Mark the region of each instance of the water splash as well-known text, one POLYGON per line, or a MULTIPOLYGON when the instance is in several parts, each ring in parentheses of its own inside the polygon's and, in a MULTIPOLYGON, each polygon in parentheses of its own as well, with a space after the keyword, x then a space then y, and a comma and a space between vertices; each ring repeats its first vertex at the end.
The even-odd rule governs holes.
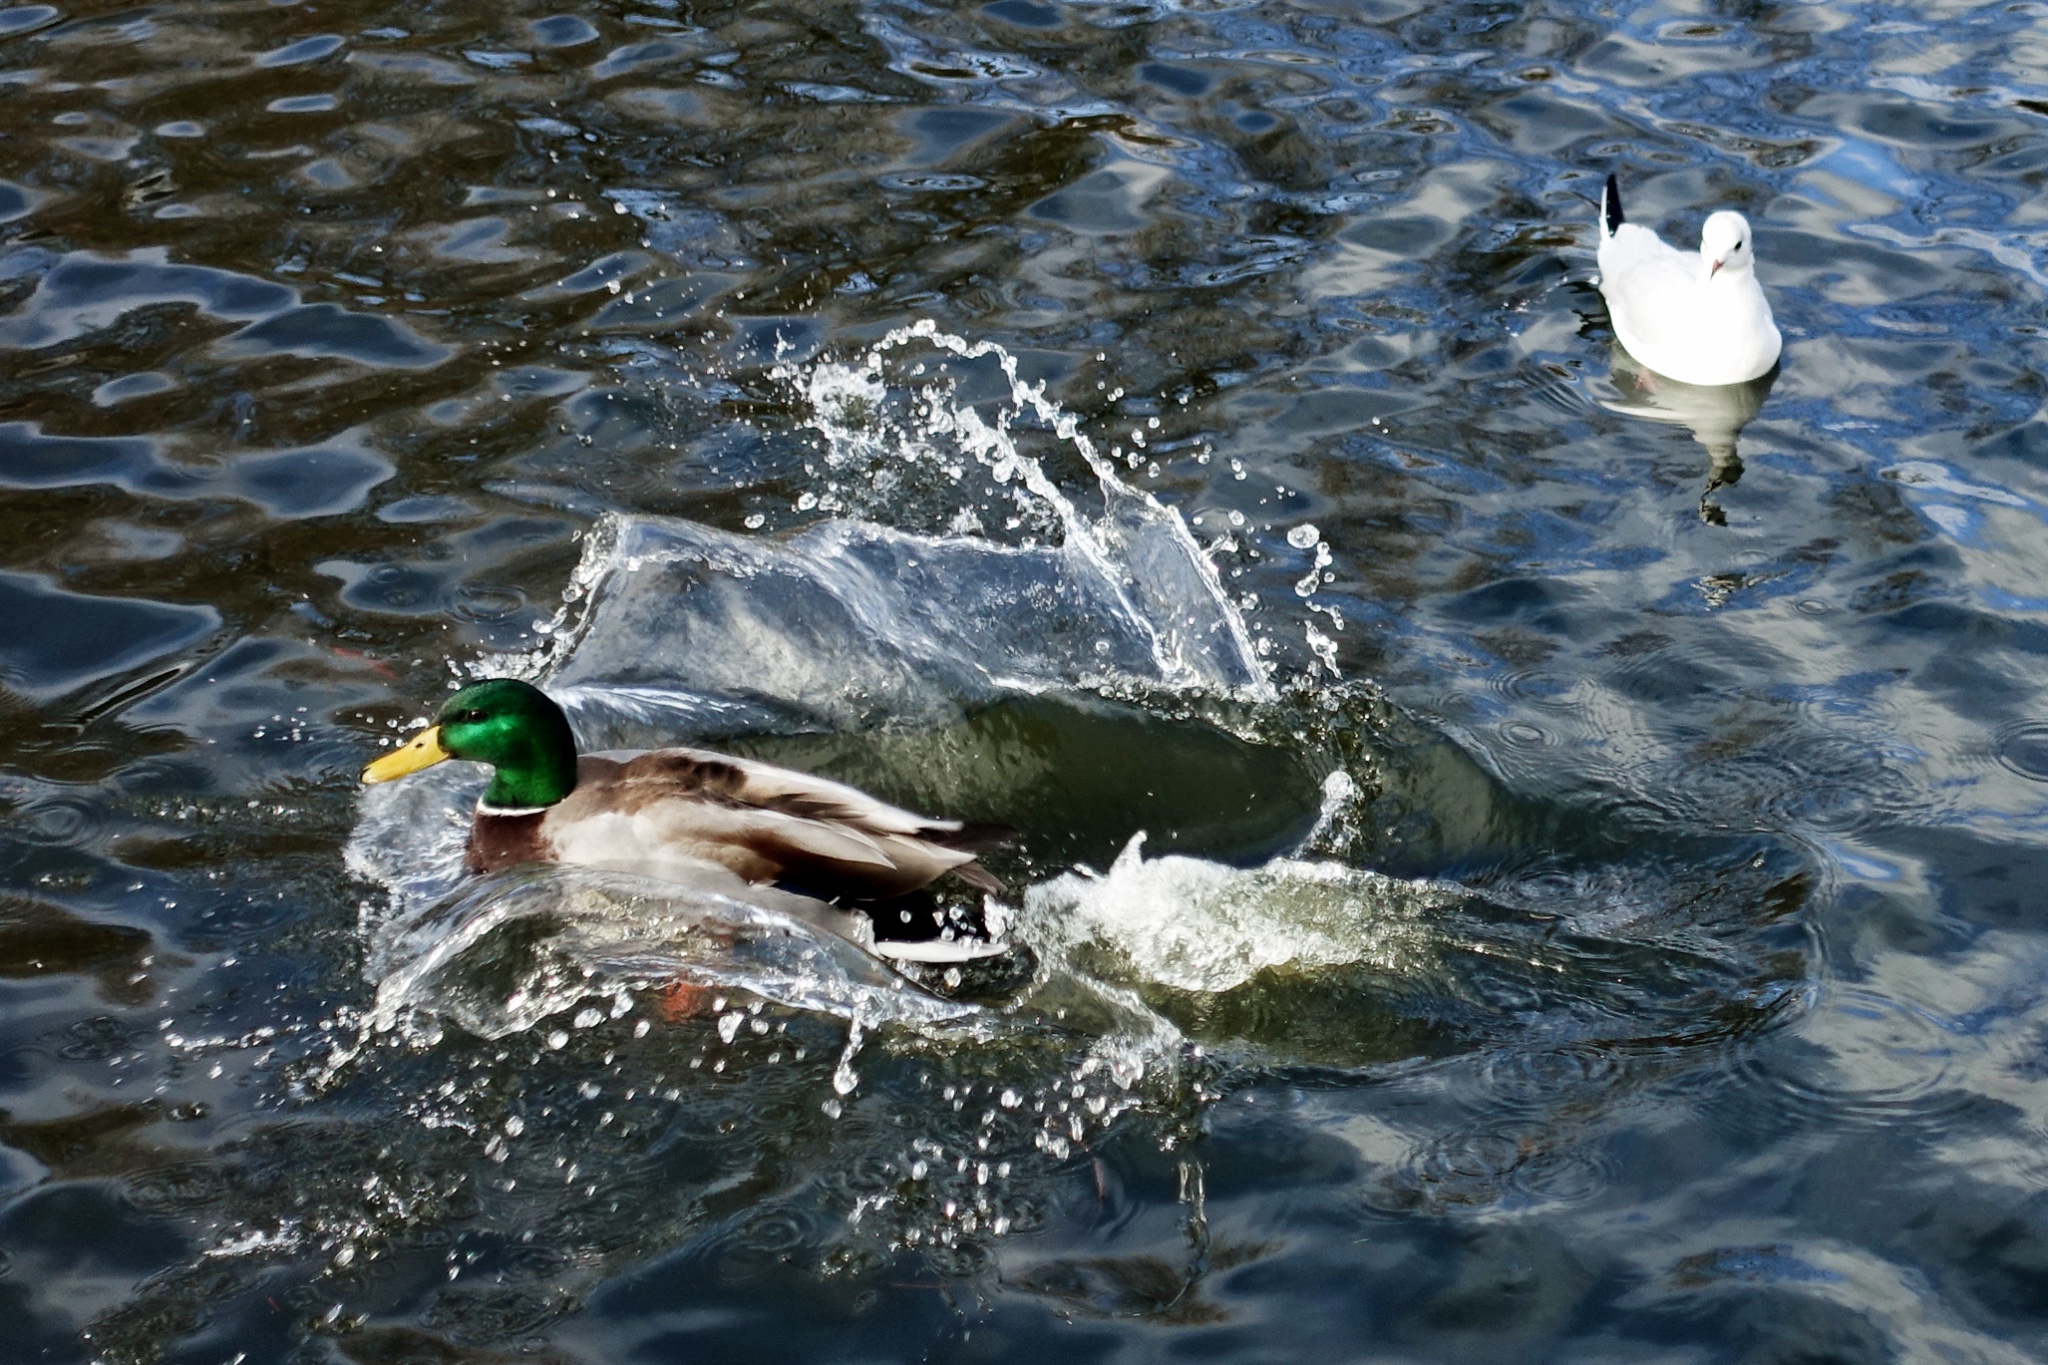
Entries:
POLYGON ((629 992, 676 985, 730 988, 788 1006, 858 1021, 863 1013, 901 1023, 937 1023, 971 1016, 975 1007, 931 996, 867 951, 851 926, 829 924, 828 918, 851 919, 816 902, 709 873, 699 885, 574 869, 523 869, 486 879, 407 922, 392 944, 397 965, 379 981, 371 1028, 396 1028, 409 1010, 428 1005, 484 1039, 525 1031, 594 997, 613 1005, 599 1016, 574 1020, 580 1029, 625 1012, 629 992))
POLYGON ((1420 971, 1440 938, 1430 930, 1431 917, 1470 896, 1452 883, 1400 879, 1330 861, 1285 858, 1245 870, 1182 855, 1145 859, 1140 834, 1103 876, 1068 874, 1028 889, 1021 928, 1048 958, 1087 968, 1089 975, 1180 992, 1216 994, 1245 985, 1262 972, 1285 967, 1305 970, 1362 965, 1392 973, 1420 971))
MULTIPOLYGON (((938 724, 1008 696, 1090 691, 1121 696, 1201 695, 1257 707, 1276 695, 1238 614, 1178 513, 1124 484, 1070 415, 1019 376, 1016 358, 992 343, 971 343, 924 322, 892 332, 855 361, 777 367, 822 443, 817 506, 935 524, 932 534, 841 515, 784 537, 747 536, 668 518, 608 516, 597 523, 538 651, 480 661, 472 672, 533 677, 563 701, 586 749, 657 744, 681 734, 779 733, 938 724), (918 349, 999 374, 1008 394, 989 417, 921 362, 898 365, 913 383, 891 385, 891 363, 918 349), (1094 485, 1088 511, 1046 469, 1049 457, 1076 461, 1094 485), (1051 441, 1042 457, 1023 448, 1025 438, 1051 441)), ((362 913, 378 995, 370 1025, 390 1029, 417 1011, 448 1015, 487 1038, 531 1028, 590 993, 664 977, 749 990, 762 997, 863 1022, 901 1021, 924 1024, 965 1014, 872 960, 851 917, 817 913, 809 901, 730 883, 681 888, 545 870, 467 883, 460 860, 479 775, 454 766, 366 792, 349 866, 391 894, 362 913), (517 940, 529 958, 514 971, 495 946, 517 940)))

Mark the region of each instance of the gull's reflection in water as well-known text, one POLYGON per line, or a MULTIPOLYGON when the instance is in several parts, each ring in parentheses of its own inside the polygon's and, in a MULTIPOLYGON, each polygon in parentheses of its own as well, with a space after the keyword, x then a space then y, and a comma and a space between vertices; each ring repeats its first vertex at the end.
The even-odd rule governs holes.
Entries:
POLYGON ((1737 436, 1759 412, 1780 372, 1778 366, 1756 379, 1738 385, 1700 386, 1676 381, 1645 368, 1617 343, 1612 350, 1611 381, 1621 396, 1602 405, 1617 413, 1689 427, 1710 456, 1708 477, 1700 500, 1700 515, 1708 524, 1726 525, 1726 514, 1712 496, 1718 490, 1738 483, 1744 468, 1737 450, 1737 436))

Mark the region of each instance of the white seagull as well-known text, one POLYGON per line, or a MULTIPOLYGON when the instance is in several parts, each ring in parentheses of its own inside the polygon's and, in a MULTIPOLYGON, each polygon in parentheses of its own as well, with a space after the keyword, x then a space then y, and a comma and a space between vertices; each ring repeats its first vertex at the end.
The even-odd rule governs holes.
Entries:
POLYGON ((1740 213, 1719 210, 1705 219, 1699 252, 1680 252, 1648 229, 1625 221, 1616 178, 1608 176, 1602 198, 1598 258, 1602 291, 1618 339, 1634 359, 1658 374, 1693 385, 1710 386, 1745 383, 1769 373, 1780 356, 1783 342, 1755 273, 1750 227, 1740 213))

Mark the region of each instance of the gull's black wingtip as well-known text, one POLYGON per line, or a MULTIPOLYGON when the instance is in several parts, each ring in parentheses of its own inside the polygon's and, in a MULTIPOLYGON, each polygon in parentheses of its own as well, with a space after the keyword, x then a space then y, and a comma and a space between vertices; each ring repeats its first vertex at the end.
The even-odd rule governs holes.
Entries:
POLYGON ((1602 200, 1602 217, 1605 234, 1610 236, 1624 223, 1625 219, 1617 178, 1611 172, 1606 179, 1602 200))

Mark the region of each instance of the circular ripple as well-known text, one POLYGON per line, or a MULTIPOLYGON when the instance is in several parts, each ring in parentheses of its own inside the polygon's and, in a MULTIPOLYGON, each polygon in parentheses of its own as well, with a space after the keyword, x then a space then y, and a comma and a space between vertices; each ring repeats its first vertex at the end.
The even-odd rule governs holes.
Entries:
POLYGON ((1572 698, 1579 684, 1576 679, 1559 673, 1532 669, 1507 672, 1494 682, 1495 689, 1503 695, 1517 700, 1555 709, 1576 710, 1579 706, 1572 698))
POLYGON ((1387 1213, 1441 1213, 1458 1207, 1483 1207, 1498 1204, 1508 1185, 1509 1176, 1525 1156, 1525 1136, 1498 1127, 1441 1134, 1420 1146, 1403 1168, 1390 1172, 1367 1196, 1367 1203, 1387 1213))
POLYGON ((1846 782, 1815 781, 1807 784, 1788 787, 1775 795, 1770 804, 1772 810, 1784 817, 1781 823, 1825 833, 1848 833, 1864 823, 1872 812, 1873 803, 1868 793, 1857 789, 1846 782))
POLYGON ((953 173, 917 172, 886 175, 879 178, 878 183, 887 188, 915 192, 960 192, 984 188, 988 182, 973 175, 953 173))
POLYGON ((1999 732, 1995 744, 1995 753, 2000 764, 2017 775, 2037 782, 2048 782, 2048 722, 2025 722, 2006 727, 1999 732))
POLYGON ((1440 1134, 1416 1149, 1405 1168, 1391 1173, 1365 1199, 1382 1212, 1400 1214, 1426 1213, 1439 1215, 1459 1209, 1577 1203, 1598 1197, 1612 1181, 1603 1152, 1580 1132, 1549 1130, 1539 1124, 1525 1128, 1491 1125, 1440 1134))
POLYGON ((30 801, 18 809, 17 828, 24 838, 41 844, 74 847, 89 843, 104 824, 104 814, 96 804, 78 796, 54 796, 30 801))
POLYGON ((796 1211, 784 1208, 770 1208, 753 1212, 731 1229, 722 1249, 721 1263, 729 1271, 742 1272, 791 1258, 812 1240, 811 1229, 796 1211))
POLYGON ((141 1211, 154 1214, 188 1211, 221 1201, 227 1195, 227 1182, 220 1171, 197 1164, 184 1164, 135 1173, 126 1179, 124 1193, 128 1202, 141 1211))
POLYGON ((1773 800, 1773 809, 1787 825, 1833 834, 1851 832, 1878 820, 1909 819, 1929 813, 1940 799, 1917 776, 1873 744, 1853 740, 1809 736, 1786 750, 1787 779, 1773 800))
POLYGON ((1490 1192, 1497 1189, 1534 1148, 1532 1136, 1502 1128, 1482 1128, 1441 1135, 1424 1148, 1416 1165, 1417 1176, 1434 1185, 1453 1202, 1491 1202, 1490 1192))
POLYGON ((1697 820, 1830 834, 1848 834, 1877 821, 1924 811, 1936 798, 1871 745, 1820 736, 1802 736, 1732 754, 1702 753, 1697 745, 1658 768, 1653 788, 1662 803, 1697 820))
POLYGON ((1556 742, 1545 730, 1529 722, 1516 720, 1507 722, 1499 727, 1499 732, 1504 739, 1519 747, 1531 748, 1540 747, 1553 747, 1556 742))
POLYGON ((1616 1051, 1581 1043, 1549 1048, 1519 1049, 1495 1054, 1486 1064, 1485 1075, 1498 1101, 1514 1107, 1525 1101, 1538 1113, 1555 1108, 1558 1098, 1585 1090, 1607 1091, 1622 1067, 1616 1051))
POLYGON ((843 1164, 836 1171, 825 1176, 826 1183, 851 1194, 874 1194, 890 1188, 898 1182, 901 1173, 895 1160, 879 1154, 870 1153, 843 1164))
POLYGON ((1953 1083, 1953 1038, 1941 1022, 1923 1010, 1866 989, 1837 988, 1792 1033, 1806 1046, 1777 1046, 1755 1052, 1739 1067, 1774 1105, 1807 1118, 1820 1116, 1892 1123, 1908 1118, 1931 1122, 1970 1104, 1969 1093, 1953 1083))
POLYGON ((101 1061, 122 1052, 128 1045, 129 1035, 120 1022, 109 1016, 96 1016, 74 1023, 65 1032, 74 1040, 57 1048, 58 1055, 67 1061, 101 1061))
POLYGON ((1532 1153, 1510 1176, 1511 1199, 1519 1205, 1568 1205, 1589 1202, 1604 1193, 1612 1181, 1611 1165, 1603 1144, 1580 1135, 1553 1140, 1532 1153))
POLYGON ((1717 679, 1712 668, 1703 667, 1681 650, 1648 643, 1613 650, 1615 661, 1603 668, 1599 676, 1602 687, 1632 702, 1684 709, 1713 696, 1717 690, 1717 679))
POLYGON ((516 591, 465 586, 457 592, 453 610, 455 615, 467 620, 483 623, 504 620, 520 612, 526 605, 526 598, 516 591))

